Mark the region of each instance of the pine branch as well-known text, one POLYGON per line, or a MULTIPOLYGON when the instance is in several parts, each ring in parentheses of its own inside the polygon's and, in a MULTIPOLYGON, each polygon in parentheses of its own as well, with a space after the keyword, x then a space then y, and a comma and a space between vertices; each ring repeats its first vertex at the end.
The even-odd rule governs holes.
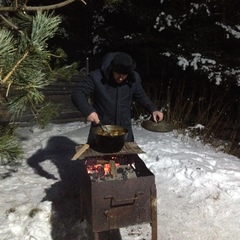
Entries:
POLYGON ((23 155, 23 150, 16 133, 16 125, 8 124, 9 125, 4 125, 0 124, 0 165, 12 164, 19 162, 23 155))
POLYGON ((24 59, 28 56, 29 52, 27 51, 23 56, 15 65, 12 69, 5 77, 2 81, 3 84, 6 82, 13 73, 23 60, 26 60, 24 59))
MULTIPOLYGON (((0 65, 3 66, 6 64, 6 59, 11 56, 16 52, 15 43, 16 45, 16 40, 14 38, 13 34, 9 31, 5 29, 2 28, 0 32, 0 57, 1 55, 0 61, 0 65)), ((2 70, 1 68, 1 72, 2 74, 2 70)))
POLYGON ((83 0, 66 0, 60 3, 44 6, 28 6, 24 4, 25 5, 18 5, 17 1, 15 7, 2 7, 0 8, 0 12, 8 12, 23 11, 39 11, 48 10, 52 10, 63 7, 72 3, 76 1, 81 1, 84 5, 88 4, 83 0))
POLYGON ((12 82, 11 80, 8 85, 5 97, 5 99, 7 99, 10 89, 12 82))
POLYGON ((23 32, 15 25, 8 20, 1 14, 0 13, 0 17, 6 24, 7 22, 7 26, 8 25, 13 29, 17 30, 20 34, 23 34, 23 32))

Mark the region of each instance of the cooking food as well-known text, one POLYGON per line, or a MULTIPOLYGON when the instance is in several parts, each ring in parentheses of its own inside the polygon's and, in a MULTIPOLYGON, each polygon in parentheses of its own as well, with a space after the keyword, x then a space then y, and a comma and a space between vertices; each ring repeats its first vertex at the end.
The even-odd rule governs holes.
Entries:
POLYGON ((100 131, 96 133, 103 136, 111 136, 111 137, 124 135, 126 133, 124 131, 118 130, 111 130, 107 131, 100 131))

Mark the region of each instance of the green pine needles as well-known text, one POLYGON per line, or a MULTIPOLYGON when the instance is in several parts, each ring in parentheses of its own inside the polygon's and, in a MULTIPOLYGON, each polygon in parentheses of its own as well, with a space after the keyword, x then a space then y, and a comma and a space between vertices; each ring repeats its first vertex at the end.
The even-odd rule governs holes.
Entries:
POLYGON ((23 152, 21 147, 19 143, 18 137, 16 133, 16 126, 12 124, 3 125, 5 124, 1 125, 0 126, 0 163, 1 165, 5 165, 11 163, 11 164, 15 164, 19 163, 20 159, 22 158, 23 152))
POLYGON ((62 22, 60 16, 55 16, 46 12, 38 12, 33 16, 19 14, 15 17, 9 20, 16 27, 14 31, 9 31, 6 23, 3 24, 0 33, 0 58, 1 80, 1 92, 6 100, 5 104, 13 120, 21 116, 27 108, 30 108, 35 119, 38 115, 38 111, 44 109, 44 96, 41 90, 55 80, 52 76, 54 70, 51 69, 50 64, 53 55, 48 49, 47 41, 53 37, 57 33, 59 25, 62 22))
MULTIPOLYGON (((69 66, 62 66, 63 62, 58 61, 67 56, 58 52, 53 52, 47 42, 57 34, 61 20, 61 16, 56 16, 52 13, 39 11, 34 14, 18 13, 1 15, 0 22, 0 107, 1 115, 7 116, 7 122, 12 123, 17 122, 26 111, 32 115, 32 122, 36 123, 43 128, 57 113, 57 106, 54 106, 51 102, 47 102, 43 93, 43 89, 58 79, 61 75, 62 79, 66 79, 78 68, 76 63, 69 66)), ((4 164, 10 161, 15 161, 22 153, 16 136, 12 128, 3 124, 6 120, 0 119, 0 163, 4 164)))

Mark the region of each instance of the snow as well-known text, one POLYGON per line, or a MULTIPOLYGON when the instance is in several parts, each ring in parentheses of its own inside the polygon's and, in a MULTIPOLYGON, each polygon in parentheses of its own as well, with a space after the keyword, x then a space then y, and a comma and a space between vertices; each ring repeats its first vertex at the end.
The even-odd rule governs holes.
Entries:
MULTIPOLYGON (((218 151, 208 145, 204 145, 199 141, 191 139, 174 131, 165 133, 147 131, 138 125, 133 125, 135 141, 146 153, 139 155, 150 170, 154 173, 157 189, 158 231, 158 239, 165 240, 195 239, 224 240, 228 239, 235 240, 240 239, 240 162, 238 158, 218 151)), ((70 160, 74 153, 74 146, 86 142, 90 124, 80 122, 60 124, 51 124, 44 129, 25 127, 19 129, 25 153, 25 158, 20 166, 0 166, 0 173, 0 239, 9 240, 65 240, 90 239, 91 234, 88 223, 78 219, 76 207, 78 203, 71 188, 78 165, 81 160, 74 161, 70 160), (69 192, 65 192, 61 186, 65 183, 70 183, 69 192)), ((130 226, 119 230, 122 240, 151 240, 151 228, 149 224, 144 223, 138 225, 130 226)))

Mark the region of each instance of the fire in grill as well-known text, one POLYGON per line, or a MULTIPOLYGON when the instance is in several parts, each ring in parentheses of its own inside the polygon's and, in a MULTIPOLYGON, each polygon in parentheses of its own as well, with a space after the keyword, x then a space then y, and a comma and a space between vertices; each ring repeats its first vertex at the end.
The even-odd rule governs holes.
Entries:
POLYGON ((86 165, 87 171, 91 179, 91 181, 106 181, 119 180, 123 180, 135 178, 137 177, 136 169, 134 161, 128 160, 126 155, 119 155, 117 156, 105 156, 101 158, 100 157, 94 158, 89 158, 85 159, 85 163, 86 165))
POLYGON ((122 155, 109 155, 103 156, 85 157, 85 164, 88 172, 90 189, 88 198, 85 198, 89 204, 88 209, 88 220, 92 227, 94 234, 94 239, 99 240, 99 235, 98 233, 142 223, 150 223, 152 230, 152 240, 157 240, 157 217, 156 188, 154 175, 146 166, 142 160, 137 154, 124 154, 122 155))

